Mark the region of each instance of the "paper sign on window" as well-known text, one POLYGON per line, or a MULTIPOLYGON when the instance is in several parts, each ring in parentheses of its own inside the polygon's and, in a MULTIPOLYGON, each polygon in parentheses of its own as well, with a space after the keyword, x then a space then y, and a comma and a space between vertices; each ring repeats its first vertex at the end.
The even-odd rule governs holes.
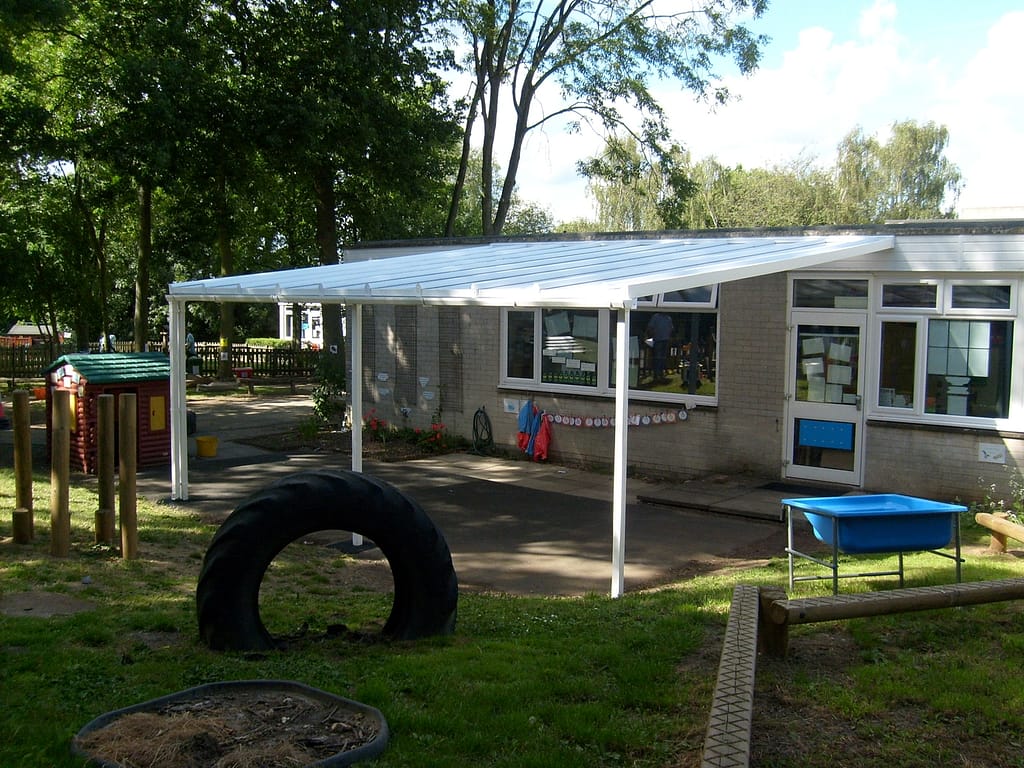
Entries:
POLYGON ((848 345, 832 343, 829 349, 829 359, 845 362, 849 362, 851 359, 852 347, 848 345))
POLYGON ((824 340, 820 337, 813 337, 802 340, 802 356, 824 355, 824 340))
POLYGON ((838 365, 832 365, 828 367, 827 376, 827 380, 829 384, 850 385, 852 381, 852 369, 850 366, 838 365))

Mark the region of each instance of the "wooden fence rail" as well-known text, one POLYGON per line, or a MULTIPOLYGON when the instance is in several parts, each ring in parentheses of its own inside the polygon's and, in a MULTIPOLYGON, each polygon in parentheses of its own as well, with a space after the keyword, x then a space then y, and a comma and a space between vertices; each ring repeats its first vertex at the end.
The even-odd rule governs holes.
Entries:
MULTIPOLYGON (((310 378, 316 375, 318 351, 310 349, 296 349, 289 347, 263 347, 234 344, 231 350, 231 363, 233 368, 250 368, 255 378, 278 378, 285 379, 310 378)), ((41 378, 41 372, 53 362, 54 357, 46 346, 0 346, 0 378, 9 382, 12 389, 16 380, 35 379, 41 378)), ((218 343, 198 343, 196 351, 201 361, 200 374, 213 377, 217 374, 220 356, 220 349, 218 343)), ((133 352, 133 343, 117 341, 114 346, 117 352, 133 352)), ((70 348, 58 350, 57 356, 76 351, 70 348)), ((98 344, 94 343, 90 345, 90 352, 98 353, 98 344)), ((150 349, 159 349, 159 345, 151 345, 150 349)))

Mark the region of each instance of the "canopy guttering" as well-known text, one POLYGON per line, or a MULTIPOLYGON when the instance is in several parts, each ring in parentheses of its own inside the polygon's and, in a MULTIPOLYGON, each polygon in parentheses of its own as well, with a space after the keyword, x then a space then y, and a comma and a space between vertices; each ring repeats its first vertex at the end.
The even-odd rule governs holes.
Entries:
MULTIPOLYGON (((402 304, 519 307, 611 308, 617 310, 615 394, 615 423, 612 504, 612 598, 622 594, 624 586, 628 400, 627 333, 630 313, 645 296, 820 266, 835 261, 893 249, 895 237, 889 235, 810 235, 777 237, 677 237, 498 242, 484 245, 403 247, 353 250, 341 264, 180 282, 169 285, 171 369, 171 498, 188 500, 188 470, 185 392, 185 315, 187 302, 343 303, 349 307, 349 333, 352 370, 362 370, 361 305, 402 304)), ((362 423, 362 376, 351 376, 351 423, 362 423)), ((352 430, 352 470, 362 471, 361 430, 352 430)))

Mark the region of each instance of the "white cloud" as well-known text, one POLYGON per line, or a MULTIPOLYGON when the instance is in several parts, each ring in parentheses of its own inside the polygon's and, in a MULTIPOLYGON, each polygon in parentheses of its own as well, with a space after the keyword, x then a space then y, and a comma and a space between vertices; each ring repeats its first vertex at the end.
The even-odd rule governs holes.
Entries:
POLYGON ((1024 52, 1020 46, 1024 34, 1024 11, 1004 15, 989 31, 986 47, 978 51, 959 75, 951 82, 946 97, 937 109, 937 119, 949 126, 951 139, 947 155, 963 170, 966 184, 961 197, 961 208, 1023 205, 1024 156, 1021 151, 1024 141, 1024 84, 1018 75, 1024 68, 1024 52))
MULTIPOLYGON (((911 19, 901 20, 896 2, 878 0, 861 14, 857 28, 846 32, 812 24, 799 31, 796 46, 783 54, 777 67, 761 68, 750 77, 730 76, 723 80, 738 99, 714 111, 674 85, 661 88, 659 97, 671 116, 674 135, 698 158, 714 154, 723 164, 762 167, 810 156, 830 165, 841 138, 859 125, 866 133, 884 137, 893 122, 908 120, 940 122, 950 129, 947 156, 961 167, 967 185, 961 198, 961 207, 1024 204, 1020 183, 1024 173, 1024 79, 1018 74, 1024 71, 1024 12, 1008 13, 991 25, 985 46, 969 57, 927 54, 928 44, 912 37, 917 30, 911 19)), ((592 202, 584 196, 584 182, 575 178, 575 163, 599 150, 600 142, 590 134, 568 136, 553 128, 530 141, 519 181, 522 196, 548 206, 559 220, 592 215, 592 202)))

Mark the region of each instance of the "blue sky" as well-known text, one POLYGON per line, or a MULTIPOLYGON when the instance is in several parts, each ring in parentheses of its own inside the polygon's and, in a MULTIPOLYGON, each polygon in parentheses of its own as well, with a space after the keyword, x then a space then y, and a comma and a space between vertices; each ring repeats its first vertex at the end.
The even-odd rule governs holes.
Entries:
MULTIPOLYGON (((726 164, 768 168, 803 156, 829 166, 840 139, 856 126, 883 139, 892 122, 911 120, 942 123, 951 131, 947 157, 959 165, 966 183, 958 205, 961 215, 995 207, 1024 207, 1024 4, 1002 0, 771 0, 766 14, 750 26, 773 39, 764 49, 761 66, 753 76, 742 77, 726 68, 720 72, 737 100, 713 112, 673 86, 661 90, 662 102, 670 112, 675 136, 697 158, 713 155, 726 164)), ((529 140, 519 183, 520 196, 547 206, 558 220, 594 215, 592 203, 575 173, 575 162, 599 151, 600 139, 589 135, 570 136, 551 128, 529 140)))

